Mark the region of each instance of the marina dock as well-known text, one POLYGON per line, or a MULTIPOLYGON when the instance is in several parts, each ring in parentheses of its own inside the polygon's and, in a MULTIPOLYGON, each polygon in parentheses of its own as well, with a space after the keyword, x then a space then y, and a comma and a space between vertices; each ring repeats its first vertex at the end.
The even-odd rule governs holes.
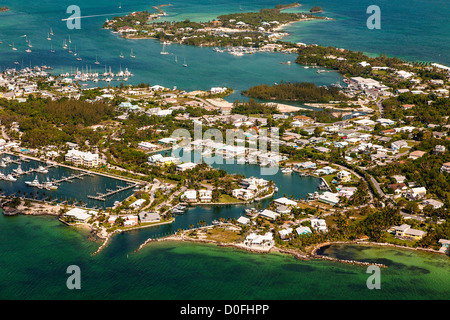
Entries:
POLYGON ((88 195, 88 198, 100 201, 106 201, 106 199, 107 197, 126 190, 137 187, 139 185, 137 184, 128 184, 127 186, 121 187, 115 190, 113 190, 107 189, 108 192, 106 193, 97 193, 97 195, 96 196, 88 195))

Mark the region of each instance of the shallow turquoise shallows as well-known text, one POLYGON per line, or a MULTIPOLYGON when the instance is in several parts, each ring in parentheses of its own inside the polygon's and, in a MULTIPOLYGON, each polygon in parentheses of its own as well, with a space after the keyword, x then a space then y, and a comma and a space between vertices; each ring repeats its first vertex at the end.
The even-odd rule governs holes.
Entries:
POLYGON ((368 290, 366 283, 369 276, 365 267, 322 261, 300 261, 288 256, 277 254, 256 254, 208 245, 169 242, 151 244, 134 254, 143 239, 141 231, 122 234, 114 237, 109 245, 99 255, 91 256, 99 245, 87 239, 87 230, 66 227, 52 217, 0 216, 0 264, 2 268, 0 275, 0 299, 252 299, 448 299, 450 277, 449 258, 445 256, 396 249, 344 246, 329 249, 325 252, 333 256, 384 263, 389 267, 380 271, 381 290, 368 290), (66 271, 69 265, 78 265, 81 271, 81 290, 69 290, 66 286, 68 275, 66 271))

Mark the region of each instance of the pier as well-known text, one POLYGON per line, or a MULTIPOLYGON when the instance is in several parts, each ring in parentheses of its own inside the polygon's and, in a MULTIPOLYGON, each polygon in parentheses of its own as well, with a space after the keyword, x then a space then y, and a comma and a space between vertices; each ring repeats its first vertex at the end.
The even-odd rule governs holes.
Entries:
POLYGON ((98 193, 96 196, 88 195, 88 198, 100 201, 106 201, 106 199, 107 197, 120 192, 133 188, 134 188, 139 185, 137 184, 128 184, 127 186, 121 187, 115 190, 113 190, 107 189, 108 192, 103 194, 102 193, 98 193))
POLYGON ((62 182, 73 182, 70 180, 77 179, 84 179, 81 177, 88 175, 88 176, 92 176, 94 175, 88 172, 83 172, 81 173, 76 175, 72 175, 67 177, 64 177, 60 179, 56 179, 51 181, 52 184, 58 184, 62 182))

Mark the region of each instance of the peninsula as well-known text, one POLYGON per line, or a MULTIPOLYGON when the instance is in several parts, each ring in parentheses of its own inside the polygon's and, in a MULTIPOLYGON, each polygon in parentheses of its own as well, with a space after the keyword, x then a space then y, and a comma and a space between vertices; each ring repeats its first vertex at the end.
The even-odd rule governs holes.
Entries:
POLYGON ((189 20, 173 22, 167 21, 151 22, 166 14, 158 7, 158 14, 151 14, 147 12, 134 12, 129 15, 108 20, 104 23, 103 28, 112 30, 122 37, 134 39, 139 38, 154 38, 166 43, 171 42, 199 46, 232 47, 240 46, 252 48, 258 48, 277 43, 275 42, 287 34, 280 31, 288 24, 295 22, 317 19, 330 19, 326 17, 320 17, 307 13, 287 13, 282 11, 286 9, 300 6, 299 2, 286 5, 279 5, 274 8, 262 9, 258 12, 235 13, 222 15, 210 22, 194 22, 189 20))

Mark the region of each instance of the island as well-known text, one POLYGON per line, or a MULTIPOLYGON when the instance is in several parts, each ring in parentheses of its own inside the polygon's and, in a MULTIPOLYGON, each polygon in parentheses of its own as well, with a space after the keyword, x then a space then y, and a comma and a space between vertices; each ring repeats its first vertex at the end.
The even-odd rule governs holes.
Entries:
POLYGON ((7 7, 0 7, 0 12, 4 12, 9 11, 9 8, 7 7))
POLYGON ((295 22, 317 19, 330 19, 305 13, 287 13, 282 11, 286 9, 300 6, 299 2, 286 5, 279 5, 273 8, 262 9, 258 12, 235 13, 218 16, 215 20, 206 22, 195 22, 188 20, 173 22, 168 21, 152 22, 165 14, 159 7, 157 14, 152 14, 146 11, 142 12, 134 12, 126 16, 114 18, 105 22, 102 28, 109 29, 123 37, 132 39, 149 38, 158 39, 165 44, 170 43, 177 43, 198 46, 231 47, 246 47, 251 49, 253 54, 257 48, 273 49, 277 46, 275 42, 287 34, 281 31, 288 24, 295 22))
POLYGON ((312 13, 319 13, 323 12, 322 8, 319 6, 315 6, 311 8, 310 11, 312 13))

